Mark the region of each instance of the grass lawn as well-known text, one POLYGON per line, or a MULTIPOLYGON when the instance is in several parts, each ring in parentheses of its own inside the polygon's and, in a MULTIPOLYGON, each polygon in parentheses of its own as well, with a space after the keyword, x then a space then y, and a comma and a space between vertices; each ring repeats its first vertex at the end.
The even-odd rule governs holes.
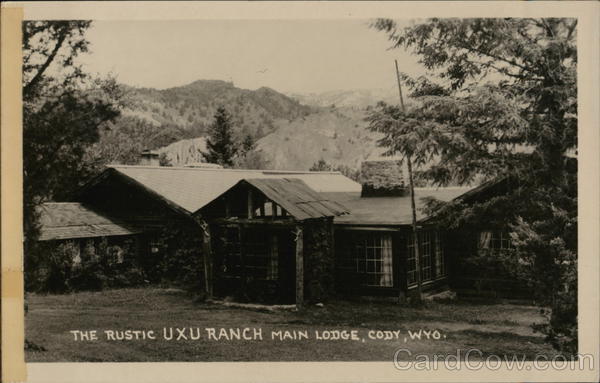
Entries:
POLYGON ((419 309, 388 303, 349 302, 343 301, 327 304, 323 307, 310 306, 298 311, 278 311, 274 312, 226 307, 218 304, 198 303, 184 291, 174 289, 142 288, 55 295, 28 294, 28 312, 26 319, 26 339, 35 346, 27 350, 27 362, 124 362, 171 361, 391 361, 396 350, 404 347, 414 354, 456 354, 457 350, 479 349, 485 355, 515 355, 531 358, 536 354, 555 355, 551 347, 543 342, 543 337, 531 331, 530 324, 543 321, 536 307, 510 304, 487 304, 459 302, 432 302, 419 309), (218 337, 220 329, 252 328, 262 331, 262 340, 208 339, 206 328, 214 328, 218 337), (107 340, 104 330, 153 330, 157 339, 121 340, 107 340), (189 328, 202 334, 199 340, 165 340, 162 333, 164 328, 172 327, 176 338, 176 328, 189 328), (317 340, 315 330, 323 337, 328 330, 355 330, 359 340, 317 340), (271 331, 306 331, 309 339, 291 340, 271 339, 271 331), (98 341, 75 341, 71 330, 97 330, 98 341), (411 339, 409 332, 421 330, 439 330, 439 339, 411 339), (378 330, 399 331, 394 339, 370 339, 369 334, 376 335, 378 330))

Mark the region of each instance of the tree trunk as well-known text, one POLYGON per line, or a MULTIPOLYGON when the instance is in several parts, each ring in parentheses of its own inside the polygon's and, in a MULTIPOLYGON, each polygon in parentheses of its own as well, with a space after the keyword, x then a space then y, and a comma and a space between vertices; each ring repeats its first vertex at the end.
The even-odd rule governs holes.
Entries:
POLYGON ((421 271, 420 256, 418 236, 418 232, 416 216, 416 209, 414 191, 414 185, 412 169, 412 165, 410 156, 406 156, 407 167, 408 171, 412 216, 412 227, 415 258, 417 289, 416 299, 419 304, 422 300, 422 290, 421 271))

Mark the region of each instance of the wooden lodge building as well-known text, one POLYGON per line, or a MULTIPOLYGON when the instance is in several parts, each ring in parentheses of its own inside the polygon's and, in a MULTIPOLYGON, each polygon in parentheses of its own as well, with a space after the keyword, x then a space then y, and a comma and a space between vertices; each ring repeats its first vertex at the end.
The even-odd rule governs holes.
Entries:
MULTIPOLYGON (((361 185, 337 172, 242 170, 197 167, 111 166, 84 186, 70 203, 46 203, 41 209, 41 241, 92 241, 96 238, 135 238, 139 243, 137 250, 145 257, 164 250, 154 237, 162 227, 175 224, 190 228, 202 240, 197 252, 203 263, 203 286, 209 296, 221 297, 234 296, 241 291, 250 300, 275 303, 300 304, 305 301, 320 302, 336 295, 406 297, 416 286, 419 272, 425 293, 447 290, 457 270, 453 270, 453 237, 441 228, 427 224, 427 218, 418 210, 420 258, 420 271, 416 266, 411 230, 410 198, 403 181, 399 163, 392 161, 363 162, 361 185)), ((418 209, 423 206, 423 196, 448 201, 465 194, 469 189, 453 187, 436 189, 416 188, 415 195, 418 209)), ((493 230, 485 230, 477 235, 485 238, 488 246, 510 246, 493 230)), ((469 243, 482 243, 478 236, 469 243)))

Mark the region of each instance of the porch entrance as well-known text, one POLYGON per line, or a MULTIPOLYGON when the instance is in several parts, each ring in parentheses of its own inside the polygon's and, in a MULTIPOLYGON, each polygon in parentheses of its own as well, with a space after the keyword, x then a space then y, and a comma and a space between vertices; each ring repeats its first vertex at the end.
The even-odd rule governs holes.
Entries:
POLYGON ((238 225, 220 226, 216 228, 214 237, 216 241, 214 248, 214 294, 221 298, 229 296, 238 301, 247 301, 271 304, 295 304, 295 243, 292 228, 275 228, 265 225, 255 224, 244 226, 238 225))
POLYGON ((319 299, 332 288, 333 260, 333 217, 347 213, 346 209, 336 202, 327 200, 310 188, 300 179, 288 178, 243 179, 201 209, 205 271, 205 287, 208 296, 231 296, 234 300, 303 305, 305 289, 313 299, 319 299), (307 230, 309 239, 304 238, 307 230), (305 274, 305 266, 310 267, 305 274))

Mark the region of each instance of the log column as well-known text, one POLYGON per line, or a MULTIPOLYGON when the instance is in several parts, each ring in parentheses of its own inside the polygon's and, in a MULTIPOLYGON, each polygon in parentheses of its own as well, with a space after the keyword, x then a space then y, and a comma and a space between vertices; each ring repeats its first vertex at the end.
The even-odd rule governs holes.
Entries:
POLYGON ((200 225, 202 231, 202 235, 203 241, 202 245, 203 255, 203 262, 205 285, 205 289, 206 297, 210 300, 213 296, 213 282, 212 273, 213 269, 212 252, 211 240, 210 227, 207 222, 201 220, 200 225))
POLYGON ((296 228, 296 236, 295 240, 296 244, 295 259, 296 268, 295 283, 295 298, 297 306, 301 306, 304 301, 304 272, 303 249, 303 228, 299 224, 296 228))

